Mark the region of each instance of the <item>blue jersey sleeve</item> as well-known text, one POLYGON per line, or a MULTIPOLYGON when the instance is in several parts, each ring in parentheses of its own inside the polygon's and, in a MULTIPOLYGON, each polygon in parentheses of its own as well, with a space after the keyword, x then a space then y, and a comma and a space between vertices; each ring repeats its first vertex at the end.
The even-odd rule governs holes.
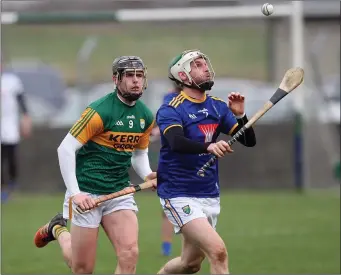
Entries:
POLYGON ((179 113, 171 106, 167 105, 162 105, 158 111, 156 117, 156 122, 160 130, 163 134, 170 128, 176 126, 181 126, 182 128, 182 120, 179 113))
POLYGON ((231 135, 233 131, 238 125, 238 123, 235 117, 232 112, 228 107, 226 103, 223 103, 222 105, 223 111, 222 128, 222 133, 229 135, 231 135))

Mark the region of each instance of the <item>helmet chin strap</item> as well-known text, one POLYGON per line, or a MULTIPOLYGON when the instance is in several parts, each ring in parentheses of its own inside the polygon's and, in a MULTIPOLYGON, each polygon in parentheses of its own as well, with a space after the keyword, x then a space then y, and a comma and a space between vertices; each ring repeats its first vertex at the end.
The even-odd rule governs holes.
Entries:
POLYGON ((127 92, 123 93, 117 88, 118 94, 123 98, 130 102, 133 102, 137 100, 141 97, 143 93, 142 92, 138 93, 131 93, 127 92))
POLYGON ((214 81, 210 81, 212 80, 208 81, 207 81, 199 85, 195 85, 197 86, 202 90, 204 91, 211 90, 214 84, 214 81))
POLYGON ((200 92, 204 92, 210 90, 211 90, 214 84, 214 81, 207 81, 199 85, 196 84, 192 82, 193 83, 189 85, 189 84, 178 82, 180 81, 175 81, 178 83, 183 86, 185 86, 189 88, 193 88, 202 91, 200 92))
POLYGON ((193 88, 199 90, 203 92, 210 90, 211 90, 214 84, 214 81, 212 80, 207 81, 202 83, 199 85, 195 84, 194 80, 193 82, 192 80, 192 84, 189 84, 183 83, 173 77, 168 77, 173 81, 174 81, 181 86, 185 86, 189 88, 193 88))

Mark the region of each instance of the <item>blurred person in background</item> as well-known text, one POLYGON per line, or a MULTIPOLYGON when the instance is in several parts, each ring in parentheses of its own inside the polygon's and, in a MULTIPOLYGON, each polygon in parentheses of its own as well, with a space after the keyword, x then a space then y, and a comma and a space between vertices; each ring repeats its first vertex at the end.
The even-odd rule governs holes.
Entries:
MULTIPOLYGON (((7 201, 11 192, 17 186, 18 182, 18 147, 22 137, 27 138, 31 135, 32 122, 28 112, 26 100, 24 94, 24 89, 23 84, 19 77, 14 73, 10 72, 2 72, 1 79, 1 190, 1 199, 3 203, 7 201)), ((1 53, 1 63, 3 66, 3 56, 1 53)))
MULTIPOLYGON (((163 210, 162 212, 161 233, 161 240, 162 242, 161 247, 162 255, 166 256, 170 256, 172 251, 172 247, 173 231, 173 226, 166 216, 163 210)), ((163 104, 168 103, 173 97, 181 92, 181 87, 175 83, 173 81, 172 84, 173 88, 169 90, 169 92, 164 95, 163 100, 163 104)), ((153 129, 151 133, 151 142, 153 142, 159 139, 160 137, 160 131, 158 126, 156 125, 153 129)))
POLYGON ((148 155, 149 138, 154 122, 153 114, 146 105, 139 100, 147 86, 146 68, 141 58, 134 56, 122 56, 115 59, 112 66, 112 77, 116 87, 115 91, 93 102, 89 105, 58 147, 58 156, 61 173, 67 189, 63 206, 63 215, 58 214, 46 224, 38 229, 34 238, 35 245, 39 248, 44 247, 51 241, 57 240, 61 248, 65 261, 73 273, 90 274, 94 271, 96 256, 96 250, 99 227, 101 225, 116 251, 117 259, 116 274, 132 274, 136 272, 136 266, 138 258, 138 222, 136 214, 138 210, 133 194, 124 196, 104 202, 97 206, 94 200, 100 196, 120 191, 130 185, 129 170, 131 164, 139 176, 145 180, 153 180, 156 188, 156 173, 151 171, 148 155), (82 214, 73 210, 78 206, 83 210, 92 210, 82 214), (71 232, 67 228, 67 220, 71 220, 71 232))

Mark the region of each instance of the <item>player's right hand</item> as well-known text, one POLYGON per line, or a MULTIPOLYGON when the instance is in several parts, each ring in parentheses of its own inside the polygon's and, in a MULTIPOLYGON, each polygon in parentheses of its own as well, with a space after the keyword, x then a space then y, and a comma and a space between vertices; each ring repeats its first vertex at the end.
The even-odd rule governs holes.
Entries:
POLYGON ((218 157, 222 157, 227 153, 232 153, 233 151, 229 145, 228 144, 228 143, 222 140, 215 143, 213 143, 208 146, 207 151, 212 154, 213 154, 218 157))
POLYGON ((157 173, 155 172, 151 172, 150 174, 145 177, 145 181, 152 180, 157 178, 157 173))
POLYGON ((73 202, 83 210, 83 211, 92 209, 92 208, 96 207, 96 204, 93 198, 86 194, 79 193, 73 197, 73 202))
POLYGON ((157 179, 156 178, 152 180, 153 188, 152 186, 152 191, 156 191, 157 187, 157 179))

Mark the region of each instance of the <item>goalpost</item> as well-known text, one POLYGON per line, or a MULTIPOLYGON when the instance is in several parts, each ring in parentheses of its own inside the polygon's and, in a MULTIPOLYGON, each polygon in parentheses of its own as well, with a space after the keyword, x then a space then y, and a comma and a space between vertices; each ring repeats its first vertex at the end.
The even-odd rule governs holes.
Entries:
MULTIPOLYGON (((157 22, 164 21, 217 20, 222 19, 253 19, 270 20, 273 18, 288 18, 290 21, 291 50, 292 54, 291 61, 292 67, 300 66, 305 69, 304 48, 304 26, 303 5, 302 1, 293 1, 274 5, 274 13, 267 18, 261 13, 261 4, 255 5, 224 7, 207 7, 185 8, 172 8, 142 9, 136 10, 130 9, 118 10, 114 12, 70 13, 53 13, 41 14, 37 13, 23 14, 12 12, 2 12, 1 19, 2 24, 50 23, 57 23, 72 22, 76 23, 87 22, 105 22, 110 21, 123 22, 149 22, 153 21, 157 22)), ((296 128, 294 140, 295 140, 294 156, 295 172, 295 187, 302 188, 309 186, 305 173, 304 160, 305 156, 302 124, 304 117, 304 84, 290 96, 295 98, 295 120, 296 128)))
MULTIPOLYGON (((296 104, 295 109, 295 131, 294 142, 295 180, 295 185, 298 189, 305 188, 309 187, 309 182, 305 174, 305 170, 306 170, 304 166, 306 162, 304 160, 306 155, 304 149, 303 129, 302 124, 303 124, 304 96, 302 87, 298 87, 294 94, 295 98, 294 103, 296 104)), ((291 28, 292 40, 291 38, 292 48, 292 66, 294 67, 298 66, 299 67, 305 68, 304 59, 304 23, 303 6, 303 2, 299 1, 292 1, 291 28)))

